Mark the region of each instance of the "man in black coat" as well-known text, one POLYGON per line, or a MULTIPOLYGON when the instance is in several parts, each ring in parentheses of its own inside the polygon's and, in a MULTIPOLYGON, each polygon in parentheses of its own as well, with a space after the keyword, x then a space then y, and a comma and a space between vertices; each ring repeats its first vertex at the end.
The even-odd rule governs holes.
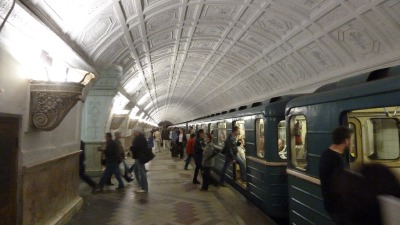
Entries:
POLYGON ((114 174, 119 184, 117 188, 117 190, 123 189, 124 188, 124 184, 121 178, 120 174, 119 165, 121 158, 119 150, 117 145, 115 141, 112 140, 112 134, 107 132, 105 136, 106 140, 106 149, 104 150, 105 158, 105 167, 106 167, 101 178, 98 187, 102 190, 107 179, 113 174, 114 174))
POLYGON ((133 134, 134 138, 130 150, 132 151, 132 155, 133 159, 135 159, 134 169, 134 173, 137 181, 141 189, 135 190, 135 192, 148 192, 148 185, 145 166, 147 156, 152 153, 150 149, 149 151, 147 144, 147 141, 143 133, 143 132, 142 128, 136 126, 133 130, 133 134))

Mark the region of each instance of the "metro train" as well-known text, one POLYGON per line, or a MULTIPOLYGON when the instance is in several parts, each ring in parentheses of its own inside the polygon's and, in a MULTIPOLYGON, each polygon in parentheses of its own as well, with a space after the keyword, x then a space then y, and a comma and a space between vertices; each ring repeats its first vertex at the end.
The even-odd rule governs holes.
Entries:
MULTIPOLYGON (((225 138, 235 125, 241 130, 239 138, 245 138, 247 183, 241 182, 239 170, 239 166, 234 165, 226 174, 227 181, 236 189, 268 215, 274 218, 287 218, 290 224, 334 224, 324 209, 318 172, 320 154, 331 145, 331 131, 338 126, 348 126, 354 130, 351 139, 351 144, 347 158, 351 169, 356 169, 367 163, 379 163, 388 166, 400 180, 400 112, 400 77, 400 66, 379 70, 349 78, 323 86, 311 94, 283 96, 241 107, 184 123, 175 125, 179 127, 193 127, 197 130, 202 129, 213 134, 215 148, 222 149, 225 138)), ((224 161, 223 154, 218 154, 215 162, 215 173, 220 174, 224 161)))

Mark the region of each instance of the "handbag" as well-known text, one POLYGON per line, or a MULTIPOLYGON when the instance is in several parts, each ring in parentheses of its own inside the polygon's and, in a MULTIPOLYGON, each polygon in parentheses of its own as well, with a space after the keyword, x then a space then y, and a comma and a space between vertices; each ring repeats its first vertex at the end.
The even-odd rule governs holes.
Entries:
POLYGON ((139 159, 142 164, 145 164, 153 159, 155 156, 151 149, 148 149, 143 156, 139 159))

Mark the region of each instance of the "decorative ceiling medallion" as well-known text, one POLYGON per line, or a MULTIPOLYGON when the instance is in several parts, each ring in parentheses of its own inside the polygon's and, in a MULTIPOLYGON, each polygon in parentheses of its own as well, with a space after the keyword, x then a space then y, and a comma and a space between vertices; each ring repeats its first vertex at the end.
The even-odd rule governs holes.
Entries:
POLYGON ((64 83, 42 82, 34 81, 30 84, 31 100, 30 106, 31 110, 31 122, 33 126, 44 131, 50 131, 56 128, 68 113, 75 105, 79 100, 83 101, 82 93, 84 85, 77 83, 64 83))

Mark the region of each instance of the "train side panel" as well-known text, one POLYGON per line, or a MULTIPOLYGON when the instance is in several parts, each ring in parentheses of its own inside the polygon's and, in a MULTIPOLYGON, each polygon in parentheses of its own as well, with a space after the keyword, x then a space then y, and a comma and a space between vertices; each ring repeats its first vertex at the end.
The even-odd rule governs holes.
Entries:
MULTIPOLYGON (((400 106, 400 77, 394 77, 354 86, 300 98, 289 103, 286 112, 287 117, 286 120, 287 124, 294 123, 291 118, 296 118, 297 115, 304 115, 307 123, 306 129, 307 129, 305 141, 306 149, 306 166, 298 167, 295 148, 295 144, 289 145, 288 169, 289 195, 289 208, 290 224, 302 225, 315 224, 333 224, 330 218, 324 209, 321 193, 318 168, 319 168, 319 160, 321 153, 331 145, 331 131, 338 126, 347 126, 348 122, 347 113, 354 110, 384 107, 389 106, 400 106)), ((294 127, 292 124, 287 131, 287 138, 293 140, 294 127)))

